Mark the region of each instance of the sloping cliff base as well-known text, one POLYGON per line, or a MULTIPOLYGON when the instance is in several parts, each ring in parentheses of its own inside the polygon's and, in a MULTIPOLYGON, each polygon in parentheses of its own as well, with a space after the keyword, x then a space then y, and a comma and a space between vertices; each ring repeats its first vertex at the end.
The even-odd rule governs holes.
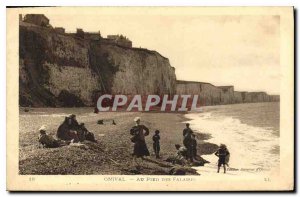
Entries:
MULTIPOLYGON (((20 174, 35 174, 39 175, 54 174, 97 174, 114 175, 125 174, 132 175, 136 174, 157 175, 169 175, 173 168, 177 169, 182 167, 165 161, 168 158, 176 154, 175 144, 182 144, 182 131, 185 127, 183 114, 167 113, 138 113, 116 112, 97 114, 92 113, 92 108, 33 108, 27 113, 20 109, 20 129, 19 170, 20 174), (58 126, 64 119, 70 113, 76 114, 78 122, 84 122, 88 130, 92 131, 95 135, 97 143, 83 141, 82 145, 71 145, 58 148, 39 148, 37 139, 39 134, 38 130, 41 125, 46 125, 48 134, 55 136, 58 126), (131 155, 133 149, 133 145, 130 140, 129 130, 134 124, 133 118, 137 116, 141 117, 142 123, 150 129, 150 134, 146 139, 151 156, 140 163, 141 168, 137 169, 131 155), (156 129, 160 129, 161 141, 161 159, 155 159, 152 146, 152 137, 156 129), (102 125, 96 124, 99 119, 108 120, 102 125), (116 125, 111 125, 110 119, 116 121, 116 125)), ((216 151, 218 145, 202 142, 210 137, 205 134, 198 134, 198 154, 211 154, 216 151)), ((184 167, 185 174, 195 175, 199 175, 192 167, 184 167)))

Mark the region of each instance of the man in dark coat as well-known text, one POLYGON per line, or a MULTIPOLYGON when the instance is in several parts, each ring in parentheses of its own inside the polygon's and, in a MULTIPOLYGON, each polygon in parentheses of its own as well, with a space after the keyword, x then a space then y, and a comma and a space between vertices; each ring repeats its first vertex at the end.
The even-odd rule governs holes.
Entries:
POLYGON ((188 123, 187 122, 186 127, 183 131, 183 135, 184 139, 183 138, 183 143, 187 150, 187 160, 191 161, 192 162, 193 162, 194 154, 195 147, 192 146, 196 143, 195 142, 192 137, 192 135, 194 135, 192 130, 191 130, 189 126, 191 125, 188 123))
POLYGON ((140 124, 140 119, 141 118, 137 117, 133 120, 137 123, 136 124, 130 131, 130 133, 133 137, 131 139, 132 142, 134 143, 133 158, 135 162, 139 166, 140 166, 137 162, 137 160, 135 159, 139 158, 143 159, 144 156, 149 156, 150 154, 145 141, 145 136, 148 136, 149 134, 149 129, 145 126, 140 124))

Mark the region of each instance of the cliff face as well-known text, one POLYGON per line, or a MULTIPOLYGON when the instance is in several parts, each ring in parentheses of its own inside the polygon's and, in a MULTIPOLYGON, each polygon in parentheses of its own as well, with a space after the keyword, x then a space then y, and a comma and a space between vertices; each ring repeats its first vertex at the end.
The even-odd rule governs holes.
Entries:
POLYGON ((234 103, 242 103, 244 100, 242 94, 242 92, 234 91, 234 101, 233 99, 234 103))
POLYGON ((101 41, 87 40, 64 34, 58 34, 53 29, 41 27, 22 22, 20 22, 20 64, 20 75, 19 79, 20 87, 20 106, 91 106, 96 102, 97 95, 107 93, 118 94, 175 94, 176 78, 174 68, 170 66, 168 59, 155 52, 144 49, 139 49, 122 47, 112 44, 101 43, 101 41))
POLYGON ((231 104, 236 103, 234 97, 235 99, 234 91, 234 87, 232 86, 220 86, 216 87, 222 90, 221 93, 221 104, 231 104))
POLYGON ((19 54, 19 81, 20 87, 19 102, 21 106, 32 106, 36 107, 49 106, 55 107, 58 106, 70 107, 75 106, 90 106, 95 105, 98 97, 102 94, 126 94, 130 95, 137 94, 145 95, 152 94, 160 95, 167 94, 172 95, 174 94, 199 95, 200 105, 212 105, 255 102, 272 102, 279 101, 279 96, 275 95, 269 95, 263 92, 240 92, 234 91, 234 86, 215 86, 209 83, 182 81, 176 81, 175 69, 170 65, 169 60, 155 51, 144 49, 121 46, 116 43, 109 42, 98 35, 96 39, 85 38, 85 33, 81 30, 81 37, 77 34, 67 34, 62 31, 59 32, 50 27, 43 27, 20 21, 19 54))
POLYGON ((221 101, 222 90, 213 85, 208 83, 196 82, 181 81, 177 81, 176 92, 177 94, 182 95, 187 95, 191 94, 192 95, 199 95, 200 106, 201 105, 205 105, 203 106, 210 105, 216 105, 221 104, 222 99, 221 101))
POLYGON ((104 85, 104 90, 113 94, 140 94, 144 95, 151 94, 174 94, 175 92, 176 83, 175 68, 171 67, 168 59, 153 51, 142 49, 119 47, 115 45, 109 44, 93 42, 91 45, 91 68, 94 72, 98 73, 104 85))
POLYGON ((278 95, 268 95, 267 93, 263 92, 247 92, 246 91, 245 96, 244 102, 276 102, 280 101, 280 96, 278 95))
POLYGON ((209 105, 217 105, 228 104, 241 103, 264 102, 278 102, 280 99, 278 95, 269 95, 264 92, 242 92, 234 91, 234 86, 215 86, 211 84, 207 83, 200 82, 186 81, 182 81, 178 80, 176 90, 177 94, 186 94, 199 95, 200 105, 204 106, 209 105))

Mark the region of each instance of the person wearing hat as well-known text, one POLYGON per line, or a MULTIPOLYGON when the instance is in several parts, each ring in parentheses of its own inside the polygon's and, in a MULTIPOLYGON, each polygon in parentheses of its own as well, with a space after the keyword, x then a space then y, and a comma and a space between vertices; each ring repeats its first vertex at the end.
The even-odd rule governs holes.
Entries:
POLYGON ((39 130, 40 133, 39 138, 39 142, 42 146, 44 149, 44 147, 47 148, 55 148, 60 146, 58 141, 53 138, 52 136, 46 134, 46 127, 44 124, 39 130))
POLYGON ((135 162, 136 160, 136 158, 142 158, 142 160, 144 156, 149 156, 150 154, 145 141, 145 136, 148 136, 149 134, 149 129, 145 126, 140 124, 140 117, 136 117, 135 119, 134 117, 134 122, 137 124, 131 128, 130 133, 133 137, 132 136, 131 140, 134 144, 133 155, 135 162))
POLYGON ((227 157, 228 159, 230 154, 225 144, 220 144, 220 146, 218 150, 215 154, 218 158, 219 156, 218 165, 218 171, 217 171, 219 174, 220 168, 223 164, 224 169, 224 173, 226 173, 226 165, 228 161, 226 163, 226 160, 228 160, 227 157))

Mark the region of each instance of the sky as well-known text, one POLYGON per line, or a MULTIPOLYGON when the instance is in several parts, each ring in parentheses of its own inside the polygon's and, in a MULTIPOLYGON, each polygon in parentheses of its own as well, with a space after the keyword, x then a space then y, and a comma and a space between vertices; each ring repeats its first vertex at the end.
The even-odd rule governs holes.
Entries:
POLYGON ((93 9, 92 11, 86 12, 66 12, 62 11, 50 12, 44 13, 50 20, 50 24, 54 27, 63 27, 69 32, 74 32, 77 28, 81 28, 85 31, 99 31, 103 37, 112 34, 122 34, 129 38, 133 43, 133 47, 140 47, 155 50, 169 59, 171 66, 175 67, 177 79, 195 81, 208 82, 218 86, 225 85, 233 85, 237 91, 265 91, 270 94, 279 94, 280 90, 280 16, 266 15, 201 15, 194 12, 190 14, 162 13, 141 12, 138 14, 119 11, 114 13, 93 9))

